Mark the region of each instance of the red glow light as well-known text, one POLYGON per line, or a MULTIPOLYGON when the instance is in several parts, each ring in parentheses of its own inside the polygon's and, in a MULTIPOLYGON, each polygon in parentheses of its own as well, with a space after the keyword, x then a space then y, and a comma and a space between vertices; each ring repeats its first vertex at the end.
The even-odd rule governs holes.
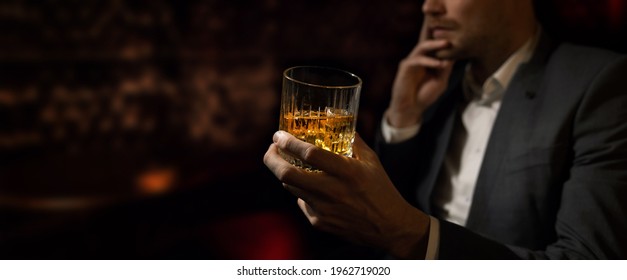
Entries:
POLYGON ((608 0, 607 6, 607 10, 609 21, 611 26, 615 28, 618 28, 622 22, 622 18, 624 11, 624 0, 608 0))

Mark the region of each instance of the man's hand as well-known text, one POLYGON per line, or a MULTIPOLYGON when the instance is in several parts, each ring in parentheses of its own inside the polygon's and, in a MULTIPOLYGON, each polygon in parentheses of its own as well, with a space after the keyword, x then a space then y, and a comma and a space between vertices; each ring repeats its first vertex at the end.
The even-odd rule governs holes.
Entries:
POLYGON ((410 54, 400 62, 394 82, 390 104, 385 114, 388 122, 391 126, 399 128, 405 127, 417 124, 422 121, 422 115, 427 108, 433 104, 446 89, 453 65, 453 61, 449 60, 436 58, 433 54, 440 50, 450 47, 450 42, 443 40, 429 39, 426 24, 423 23, 423 27, 421 33, 419 41, 410 54))
POLYGON ((283 131, 278 131, 273 138, 273 142, 264 156, 264 162, 277 178, 282 181, 284 187, 298 198, 298 205, 313 226, 321 230, 342 236, 352 241, 385 250, 396 258, 424 258, 430 219, 427 215, 415 208, 405 201, 390 181, 374 152, 357 136, 353 146, 354 158, 337 155, 300 140, 283 131), (296 157, 323 171, 320 172, 310 172, 291 165, 280 156, 279 149, 296 157))

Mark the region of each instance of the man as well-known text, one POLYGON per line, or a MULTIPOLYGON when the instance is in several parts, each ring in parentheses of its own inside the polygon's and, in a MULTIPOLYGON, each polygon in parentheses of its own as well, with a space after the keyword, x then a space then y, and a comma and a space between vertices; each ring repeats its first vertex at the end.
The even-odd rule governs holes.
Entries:
POLYGON ((627 77, 627 58, 613 53, 552 42, 536 23, 532 0, 426 0, 422 7, 425 17, 420 40, 408 57, 401 62, 393 85, 391 102, 385 114, 377 147, 380 158, 357 136, 354 145, 354 158, 341 157, 324 151, 279 131, 263 160, 289 191, 298 197, 298 205, 314 227, 380 249, 397 258, 485 259, 546 258, 627 258, 627 109, 627 88, 621 78, 627 77), (279 156, 279 148, 324 171, 312 173, 293 167, 279 156))

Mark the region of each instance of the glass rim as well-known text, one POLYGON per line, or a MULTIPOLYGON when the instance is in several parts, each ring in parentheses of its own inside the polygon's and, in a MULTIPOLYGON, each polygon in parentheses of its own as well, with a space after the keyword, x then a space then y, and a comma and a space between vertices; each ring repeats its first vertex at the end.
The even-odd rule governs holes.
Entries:
POLYGON ((321 66, 303 65, 301 66, 296 66, 290 67, 283 71, 283 77, 293 82, 309 86, 323 88, 341 89, 356 88, 361 87, 362 81, 360 77, 348 71, 333 67, 321 66), (331 70, 344 73, 352 77, 353 78, 357 79, 357 83, 352 85, 332 86, 322 85, 304 82, 296 79, 288 75, 288 71, 290 71, 299 68, 313 68, 331 70))

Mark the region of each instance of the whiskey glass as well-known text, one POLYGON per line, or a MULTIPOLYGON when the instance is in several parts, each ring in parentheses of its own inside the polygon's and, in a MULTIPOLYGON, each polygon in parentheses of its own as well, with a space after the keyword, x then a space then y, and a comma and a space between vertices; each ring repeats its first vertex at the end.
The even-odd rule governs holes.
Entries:
MULTIPOLYGON (((352 146, 355 135, 356 124, 362 80, 357 76, 349 72, 335 68, 315 66, 297 66, 286 69, 283 74, 283 78, 279 129, 287 132, 299 139, 312 144, 324 150, 348 157, 352 157, 352 146)), ((310 171, 318 171, 316 168, 288 154, 281 151, 282 157, 292 164, 310 171)))

